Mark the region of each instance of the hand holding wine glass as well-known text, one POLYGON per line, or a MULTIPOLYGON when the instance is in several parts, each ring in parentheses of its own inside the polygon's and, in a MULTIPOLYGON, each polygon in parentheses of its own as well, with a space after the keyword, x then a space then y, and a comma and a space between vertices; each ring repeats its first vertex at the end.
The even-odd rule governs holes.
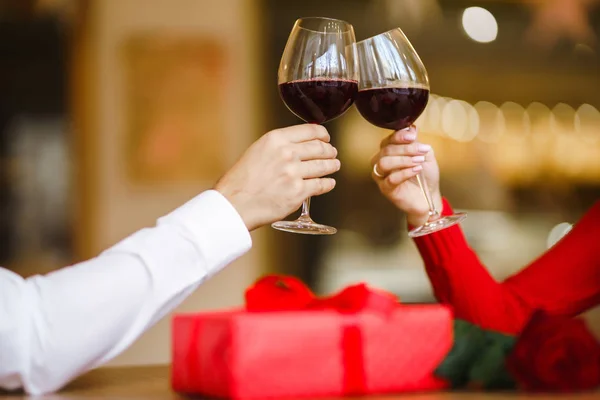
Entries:
POLYGON ((434 206, 441 212, 443 205, 439 187, 439 168, 433 150, 429 145, 417 142, 416 126, 409 129, 395 132, 382 140, 379 152, 372 158, 373 172, 375 168, 384 178, 379 177, 373 173, 373 177, 383 195, 399 209, 406 213, 408 223, 413 226, 421 226, 429 220, 429 205, 424 201, 422 191, 415 177, 422 172, 424 178, 428 185, 434 206))
MULTIPOLYGON (((318 18, 303 18, 296 21, 283 53, 278 73, 278 80, 280 96, 290 111, 305 122, 317 124, 323 124, 345 113, 353 103, 358 88, 356 60, 354 54, 355 35, 352 25, 344 21, 327 18, 318 18)), ((336 228, 316 223, 310 217, 310 198, 303 203, 301 216, 296 221, 280 221, 272 224, 273 228, 289 232, 318 235, 337 233, 336 228)))
POLYGON ((250 231, 284 217, 298 208, 307 196, 325 194, 335 187, 334 179, 325 177, 339 170, 340 163, 337 157, 337 150, 329 143, 330 135, 324 127, 311 124, 303 124, 274 130, 265 134, 250 146, 235 164, 217 183, 215 187, 235 208, 250 231))
MULTIPOLYGON (((423 112, 428 102, 430 86, 427 72, 415 49, 401 30, 397 28, 357 43, 356 50, 360 73, 359 90, 355 103, 362 116, 373 125, 383 128, 401 131, 410 127, 423 112)), ((427 220, 409 232, 409 236, 414 237, 426 235, 446 228, 462 221, 467 215, 462 213, 442 217, 440 205, 435 202, 422 170, 416 164, 413 168, 415 182, 421 190, 428 212, 427 220)), ((378 169, 379 163, 373 162, 373 173, 376 179, 390 179, 378 169)), ((405 170, 396 174, 407 174, 405 170)), ((411 157, 420 156, 412 153, 411 157)))

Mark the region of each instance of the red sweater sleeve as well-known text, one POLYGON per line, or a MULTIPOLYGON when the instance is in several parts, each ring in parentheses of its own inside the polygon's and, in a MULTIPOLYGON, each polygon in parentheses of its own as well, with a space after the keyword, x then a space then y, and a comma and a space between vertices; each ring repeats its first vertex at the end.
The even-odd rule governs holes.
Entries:
MULTIPOLYGON (((522 328, 534 310, 541 309, 553 314, 576 315, 600 303, 600 202, 597 202, 562 240, 525 268, 502 283, 496 282, 470 247, 458 225, 414 240, 421 254, 436 297, 440 302, 452 305, 456 317, 478 324, 482 327, 508 333, 518 333, 522 328)), ((449 215, 453 212, 449 203, 444 199, 443 215, 449 215)))

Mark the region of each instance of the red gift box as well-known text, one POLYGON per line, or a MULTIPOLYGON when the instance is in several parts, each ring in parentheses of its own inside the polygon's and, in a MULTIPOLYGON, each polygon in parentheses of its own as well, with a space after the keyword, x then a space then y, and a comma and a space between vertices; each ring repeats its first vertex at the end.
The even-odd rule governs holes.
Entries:
POLYGON ((447 307, 435 305, 402 305, 390 294, 359 285, 351 286, 332 298, 315 298, 303 284, 292 278, 267 277, 246 292, 246 309, 220 312, 176 315, 173 321, 171 382, 173 390, 182 393, 241 399, 339 396, 437 390, 448 387, 447 382, 435 377, 432 373, 451 349, 453 341, 452 313, 447 307))

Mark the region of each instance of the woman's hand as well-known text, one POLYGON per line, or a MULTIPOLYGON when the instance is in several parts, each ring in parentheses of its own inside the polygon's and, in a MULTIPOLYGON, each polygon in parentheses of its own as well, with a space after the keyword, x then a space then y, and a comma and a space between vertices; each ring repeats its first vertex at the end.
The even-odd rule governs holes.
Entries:
POLYGON ((431 146, 416 141, 417 137, 417 128, 413 126, 408 129, 395 132, 381 141, 380 150, 371 160, 373 167, 372 177, 378 185, 382 193, 397 207, 406 213, 409 224, 416 226, 423 225, 429 219, 429 207, 416 178, 418 174, 422 171, 427 184, 430 189, 432 199, 438 211, 442 212, 442 202, 439 187, 439 169, 431 146))

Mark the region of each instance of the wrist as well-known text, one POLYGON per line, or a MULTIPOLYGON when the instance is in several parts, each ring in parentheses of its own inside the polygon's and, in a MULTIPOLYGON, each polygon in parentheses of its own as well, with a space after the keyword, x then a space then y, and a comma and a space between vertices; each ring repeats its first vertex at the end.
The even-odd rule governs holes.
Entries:
POLYGON ((443 201, 442 196, 439 190, 435 191, 434 190, 431 194, 432 200, 436 210, 437 211, 439 216, 441 216, 444 210, 443 201))
POLYGON ((247 202, 242 199, 244 199, 244 195, 238 191, 230 191, 225 187, 221 187, 218 183, 213 190, 218 191, 234 208, 242 220, 248 230, 251 231, 257 228, 258 224, 253 220, 252 216, 253 214, 249 208, 247 202))
MULTIPOLYGON (((428 222, 433 216, 428 208, 415 212, 407 214, 407 221, 410 226, 415 227, 421 226, 428 222)), ((438 217, 442 215, 443 211, 443 202, 441 194, 439 191, 431 191, 430 195, 438 217)))

